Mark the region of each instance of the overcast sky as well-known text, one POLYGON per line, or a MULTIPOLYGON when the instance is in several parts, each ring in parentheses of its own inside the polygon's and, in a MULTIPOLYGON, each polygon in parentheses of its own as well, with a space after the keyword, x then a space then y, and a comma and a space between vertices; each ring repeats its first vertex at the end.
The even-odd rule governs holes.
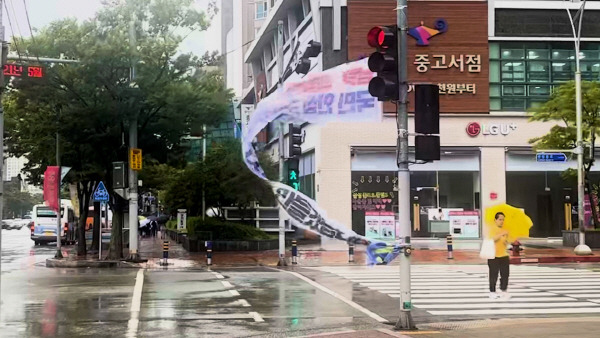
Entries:
MULTIPOLYGON (((26 2, 30 21, 35 35, 35 28, 40 28, 55 20, 71 17, 74 17, 81 21, 92 17, 101 7, 101 0, 4 0, 8 9, 8 14, 5 7, 2 8, 3 14, 3 25, 5 29, 5 38, 9 41, 14 32, 15 35, 30 36, 25 9, 24 2, 26 2), (8 21, 9 17, 12 22, 13 32, 8 21)), ((204 54, 205 51, 220 50, 220 14, 214 18, 210 28, 206 31, 191 34, 183 43, 181 47, 181 52, 192 52, 198 55, 204 54)), ((208 0, 195 0, 197 7, 201 9, 206 8, 208 0)))

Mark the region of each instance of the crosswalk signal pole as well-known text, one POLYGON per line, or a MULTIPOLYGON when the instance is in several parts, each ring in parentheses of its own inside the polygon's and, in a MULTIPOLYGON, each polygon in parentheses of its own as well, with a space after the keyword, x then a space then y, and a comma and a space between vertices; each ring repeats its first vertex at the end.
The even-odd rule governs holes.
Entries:
MULTIPOLYGON (((404 243, 408 248, 410 245, 411 233, 410 210, 410 175, 408 167, 408 125, 407 102, 408 89, 407 76, 407 35, 408 31, 407 12, 407 0, 397 0, 396 12, 397 16, 397 46, 398 90, 397 113, 398 135, 398 198, 399 206, 398 210, 400 227, 398 236, 404 243)), ((395 327, 398 330, 412 330, 416 329, 411 313, 412 306, 411 295, 411 283, 410 250, 406 250, 400 257, 400 314, 395 327)))

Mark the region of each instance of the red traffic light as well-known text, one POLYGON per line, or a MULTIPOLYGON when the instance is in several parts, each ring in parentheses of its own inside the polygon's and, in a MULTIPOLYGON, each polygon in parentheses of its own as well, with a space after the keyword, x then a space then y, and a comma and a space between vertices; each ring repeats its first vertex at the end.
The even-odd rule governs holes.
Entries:
POLYGON ((369 46, 376 48, 388 48, 394 44, 395 35, 392 29, 396 26, 375 26, 369 30, 367 37, 369 46))

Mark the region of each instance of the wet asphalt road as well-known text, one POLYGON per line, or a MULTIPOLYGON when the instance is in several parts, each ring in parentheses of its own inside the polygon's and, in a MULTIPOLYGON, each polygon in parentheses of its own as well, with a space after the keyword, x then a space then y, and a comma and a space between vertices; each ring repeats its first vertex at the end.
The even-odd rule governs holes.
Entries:
MULTIPOLYGON (((74 337, 81 336, 104 337, 210 337, 218 336, 235 337, 278 337, 301 336, 322 332, 348 329, 359 330, 383 326, 374 319, 293 274, 267 268, 178 271, 124 269, 54 269, 45 267, 45 260, 55 254, 55 246, 34 246, 26 229, 2 232, 2 302, 0 316, 0 337, 74 337)), ((352 292, 352 283, 341 280, 337 292, 352 292)))

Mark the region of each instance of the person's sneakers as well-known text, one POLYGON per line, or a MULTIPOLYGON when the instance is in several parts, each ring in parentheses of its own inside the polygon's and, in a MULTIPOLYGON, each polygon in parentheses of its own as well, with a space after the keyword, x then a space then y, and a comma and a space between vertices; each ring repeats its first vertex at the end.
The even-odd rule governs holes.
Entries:
POLYGON ((503 300, 509 300, 511 297, 510 293, 509 293, 506 291, 500 291, 500 293, 499 298, 503 300))
POLYGON ((495 292, 490 292, 489 297, 492 300, 498 299, 500 296, 495 292))

